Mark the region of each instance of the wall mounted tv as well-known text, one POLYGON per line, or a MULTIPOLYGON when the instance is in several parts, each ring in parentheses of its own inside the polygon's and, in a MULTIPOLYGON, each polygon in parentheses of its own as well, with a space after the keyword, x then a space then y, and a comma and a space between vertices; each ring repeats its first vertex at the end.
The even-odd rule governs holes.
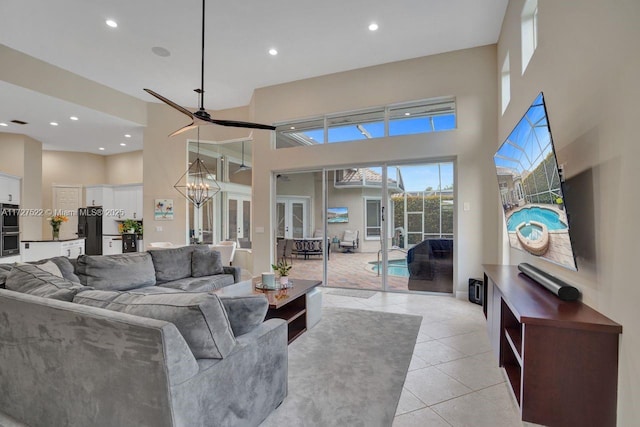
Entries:
POLYGON ((543 93, 540 93, 496 153, 494 157, 501 201, 505 217, 510 246, 567 268, 577 270, 574 253, 570 239, 568 215, 564 201, 563 191, 545 104, 543 93))

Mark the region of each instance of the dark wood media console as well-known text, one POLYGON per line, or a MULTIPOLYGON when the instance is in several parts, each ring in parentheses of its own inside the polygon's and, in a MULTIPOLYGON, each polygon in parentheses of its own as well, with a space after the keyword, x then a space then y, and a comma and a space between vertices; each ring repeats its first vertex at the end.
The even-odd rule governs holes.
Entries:
POLYGON ((504 368, 519 406, 522 420, 552 427, 559 426, 616 426, 616 420, 619 336, 623 327, 579 301, 563 301, 526 276, 520 274, 516 266, 484 265, 484 302, 483 309, 486 317, 489 336, 493 350, 498 357, 500 366, 504 368))

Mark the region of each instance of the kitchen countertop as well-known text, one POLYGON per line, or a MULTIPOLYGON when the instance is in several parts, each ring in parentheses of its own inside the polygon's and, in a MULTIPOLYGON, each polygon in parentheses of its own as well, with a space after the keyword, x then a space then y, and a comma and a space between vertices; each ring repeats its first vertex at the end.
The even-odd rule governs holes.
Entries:
POLYGON ((60 242, 66 242, 80 240, 84 240, 87 238, 83 237, 75 237, 77 238, 65 239, 54 240, 52 239, 32 240, 21 240, 22 243, 33 243, 60 242))

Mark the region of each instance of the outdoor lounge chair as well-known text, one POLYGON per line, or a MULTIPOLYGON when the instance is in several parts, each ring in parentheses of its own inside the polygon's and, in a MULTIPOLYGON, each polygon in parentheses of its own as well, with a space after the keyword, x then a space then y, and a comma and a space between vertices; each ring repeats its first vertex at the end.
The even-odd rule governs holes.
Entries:
POLYGON ((357 230, 354 232, 350 230, 345 230, 342 238, 339 244, 339 247, 345 249, 344 253, 353 253, 353 251, 359 247, 359 231, 357 230))

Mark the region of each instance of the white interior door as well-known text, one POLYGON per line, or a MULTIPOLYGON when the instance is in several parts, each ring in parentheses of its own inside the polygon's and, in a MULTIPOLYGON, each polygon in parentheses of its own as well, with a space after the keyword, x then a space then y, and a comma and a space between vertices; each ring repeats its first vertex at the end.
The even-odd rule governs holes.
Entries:
POLYGON ((227 198, 227 206, 226 239, 233 240, 244 238, 251 238, 250 234, 251 230, 251 200, 250 196, 244 195, 229 194, 227 198))
POLYGON ((60 239, 72 239, 77 238, 77 229, 78 221, 77 214, 78 210, 81 206, 81 186, 53 186, 53 203, 54 215, 59 214, 64 215, 68 217, 68 222, 61 224, 60 231, 60 239))
POLYGON ((276 207, 277 221, 277 225, 276 229, 278 238, 301 238, 308 237, 308 228, 309 221, 308 217, 309 205, 309 200, 305 198, 287 197, 289 198, 278 198, 276 207))

